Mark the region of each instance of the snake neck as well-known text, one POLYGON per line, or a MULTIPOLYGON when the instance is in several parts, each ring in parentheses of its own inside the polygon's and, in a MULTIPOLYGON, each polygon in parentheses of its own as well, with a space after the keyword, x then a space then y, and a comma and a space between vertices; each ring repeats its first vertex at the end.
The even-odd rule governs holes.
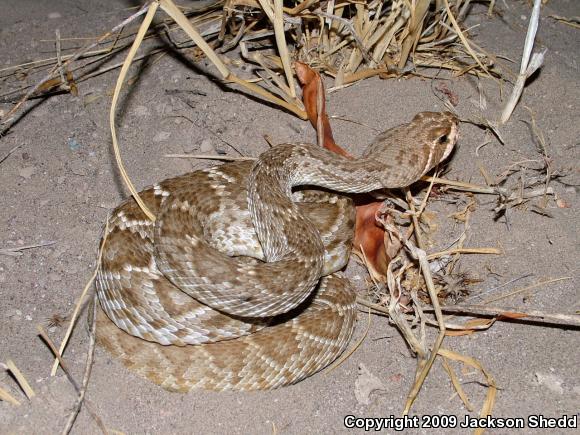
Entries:
POLYGON ((252 169, 248 183, 248 202, 253 221, 267 261, 274 261, 299 258, 303 261, 310 259, 313 269, 321 268, 324 250, 318 231, 307 218, 303 217, 291 198, 292 188, 303 185, 311 185, 346 193, 357 193, 366 192, 386 187, 384 165, 369 156, 354 161, 312 145, 303 145, 281 144, 262 154, 252 169))

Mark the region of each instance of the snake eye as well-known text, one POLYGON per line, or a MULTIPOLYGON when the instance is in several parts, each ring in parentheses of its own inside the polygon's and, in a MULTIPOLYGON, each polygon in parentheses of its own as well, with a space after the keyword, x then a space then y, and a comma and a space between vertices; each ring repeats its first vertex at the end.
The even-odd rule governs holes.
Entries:
POLYGON ((438 142, 439 144, 443 144, 447 143, 448 139, 448 135, 446 133, 438 138, 438 142))

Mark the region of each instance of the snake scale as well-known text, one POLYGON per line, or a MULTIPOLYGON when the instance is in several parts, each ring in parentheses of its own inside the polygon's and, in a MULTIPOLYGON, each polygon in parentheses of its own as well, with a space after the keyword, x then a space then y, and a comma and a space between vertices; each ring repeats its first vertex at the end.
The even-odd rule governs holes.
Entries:
POLYGON ((254 162, 234 162, 168 179, 140 193, 142 198, 157 219, 150 222, 131 197, 112 212, 95 285, 101 307, 97 315, 97 340, 130 369, 171 391, 188 391, 192 389, 233 390, 271 389, 297 382, 327 366, 345 350, 355 326, 355 294, 340 270, 348 263, 355 215, 351 199, 346 194, 409 186, 451 153, 458 136, 458 121, 451 113, 421 112, 408 123, 381 133, 358 160, 350 160, 317 146, 305 144, 283 144, 270 148, 254 162))

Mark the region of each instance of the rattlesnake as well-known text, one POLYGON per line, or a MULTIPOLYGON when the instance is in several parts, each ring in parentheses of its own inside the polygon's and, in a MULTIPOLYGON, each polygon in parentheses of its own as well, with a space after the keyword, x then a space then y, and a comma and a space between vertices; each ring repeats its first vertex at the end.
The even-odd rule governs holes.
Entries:
POLYGON ((410 122, 380 134, 359 159, 351 160, 310 144, 281 144, 263 153, 256 162, 235 162, 165 180, 139 194, 156 217, 155 223, 150 222, 131 197, 113 211, 95 285, 102 309, 97 314, 97 336, 100 343, 131 369, 170 390, 187 391, 191 389, 236 390, 270 389, 296 382, 324 368, 344 350, 353 332, 355 319, 355 296, 347 279, 339 272, 348 260, 355 212, 350 199, 332 192, 353 193, 408 186, 449 155, 457 139, 457 119, 450 113, 422 112, 410 122))

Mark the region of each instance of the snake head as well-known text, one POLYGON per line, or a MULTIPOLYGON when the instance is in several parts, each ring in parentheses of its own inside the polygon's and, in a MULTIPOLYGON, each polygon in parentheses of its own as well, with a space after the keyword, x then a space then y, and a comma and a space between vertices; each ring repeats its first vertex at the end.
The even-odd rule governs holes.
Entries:
POLYGON ((421 112, 416 115, 411 122, 407 125, 412 131, 417 132, 423 143, 423 149, 428 158, 424 165, 423 175, 448 157, 451 153, 458 139, 458 127, 459 121, 457 117, 450 112, 421 112))
POLYGON ((451 112, 420 112, 410 122, 390 129, 380 134, 376 138, 367 148, 363 154, 363 158, 370 168, 376 165, 378 173, 384 169, 380 176, 382 188, 404 187, 410 185, 431 170, 450 155, 458 138, 458 126, 459 120, 451 112))

